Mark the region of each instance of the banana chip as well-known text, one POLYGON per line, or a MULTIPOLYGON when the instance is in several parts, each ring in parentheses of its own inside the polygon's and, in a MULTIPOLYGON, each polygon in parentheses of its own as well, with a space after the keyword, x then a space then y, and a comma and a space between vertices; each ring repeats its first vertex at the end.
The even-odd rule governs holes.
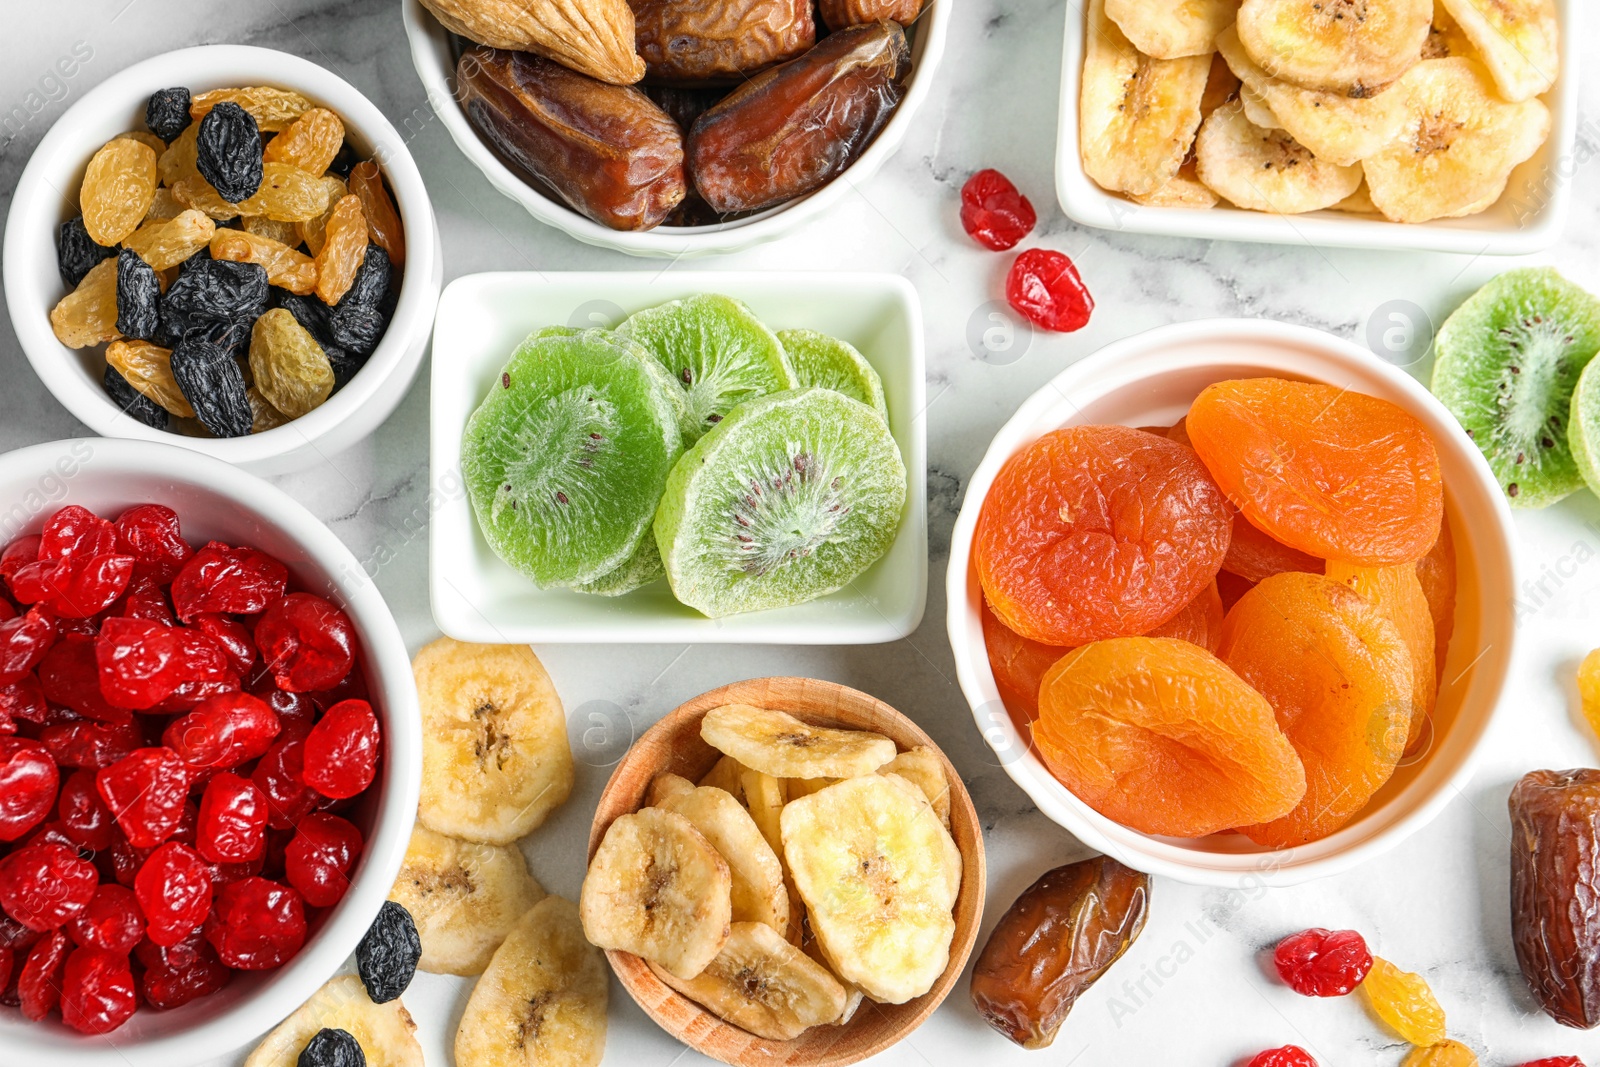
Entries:
POLYGON ((710 710, 701 721, 701 737, 711 746, 736 760, 746 768, 778 778, 846 777, 870 773, 895 756, 896 750, 892 740, 868 731, 831 729, 811 726, 784 712, 745 705, 729 705, 710 710))
POLYGON ((1397 79, 1418 60, 1432 23, 1433 0, 1242 0, 1236 24, 1238 35, 1251 59, 1273 77, 1307 88, 1353 97, 1367 97, 1397 79))
POLYGON ((724 755, 698 783, 702 786, 710 786, 723 789, 742 801, 743 799, 741 779, 744 768, 732 757, 724 755))
POLYGON ((1346 213, 1373 216, 1381 214, 1373 203, 1370 192, 1364 180, 1362 185, 1348 197, 1333 206, 1329 209, 1346 213))
POLYGON ((647 792, 646 805, 653 807, 663 806, 666 801, 672 798, 693 793, 698 786, 677 774, 666 772, 655 776, 647 792))
POLYGON ((683 981, 652 962, 651 969, 665 984, 731 1023, 761 1038, 778 1041, 790 1041, 810 1027, 837 1021, 846 1006, 847 992, 831 973, 782 937, 776 930, 762 923, 743 922, 734 923, 721 951, 697 977, 683 981))
POLYGON ((1512 102, 1521 102, 1548 91, 1560 73, 1559 31, 1554 0, 1439 0, 1463 34, 1476 48, 1504 98, 1512 102))
POLYGON ((1416 223, 1475 214, 1499 200, 1515 167, 1532 156, 1548 137, 1551 121, 1549 110, 1538 99, 1512 103, 1501 99, 1485 66, 1470 58, 1452 58, 1424 61, 1407 77, 1406 116, 1397 141, 1364 161, 1372 202, 1392 221, 1416 223))
POLYGON ((1106 15, 1104 0, 1090 0, 1087 13, 1086 48, 1080 91, 1080 150, 1086 174, 1104 189, 1139 196, 1150 195, 1176 177, 1201 121, 1201 105, 1212 63, 1208 54, 1177 59, 1155 59, 1141 53, 1106 15))
POLYGON ((841 985, 845 992, 845 1002, 839 1017, 832 1021, 832 1025, 841 1026, 849 1023, 865 999, 865 994, 860 988, 839 978, 832 962, 828 960, 808 922, 802 926, 801 950, 808 956, 829 972, 841 985))
POLYGON ((779 931, 787 931, 790 923, 790 900, 784 881, 784 872, 776 852, 764 836, 749 812, 729 792, 713 787, 695 787, 678 778, 689 789, 663 797, 658 806, 683 816, 705 837, 727 863, 730 873, 731 916, 733 923, 762 923, 779 931))
POLYGON ((293 1013, 267 1035, 245 1061, 244 1067, 297 1067, 301 1053, 316 1034, 324 1028, 344 1030, 356 1039, 372 1067, 424 1067, 424 1054, 415 1036, 416 1024, 399 999, 380 1005, 371 1001, 357 975, 345 974, 330 979, 293 1013))
POLYGON ((1198 179, 1196 169, 1192 162, 1186 162, 1174 178, 1152 194, 1128 197, 1140 206, 1157 207, 1171 207, 1201 210, 1213 208, 1218 202, 1218 197, 1198 179))
POLYGON ((879 769, 878 774, 897 774, 918 788, 927 800, 946 829, 950 828, 951 806, 949 788, 941 759, 931 750, 925 747, 917 747, 899 755, 879 769))
POLYGON ((1264 129, 1275 130, 1284 128, 1270 107, 1256 90, 1247 85, 1242 84, 1239 93, 1239 100, 1246 118, 1253 124, 1264 129))
POLYGON ((1354 193, 1362 179, 1362 166, 1338 166, 1318 159, 1283 130, 1263 130, 1246 119, 1242 106, 1237 104, 1215 110, 1206 120, 1196 140, 1196 153, 1199 178, 1215 193, 1239 207, 1285 214, 1297 214, 1330 207, 1354 193))
POLYGON ((1239 0, 1106 0, 1105 13, 1139 51, 1154 58, 1167 59, 1211 55, 1215 36, 1234 21, 1239 0))
POLYGON ((1461 56, 1480 58, 1476 49, 1443 3, 1436 2, 1429 36, 1422 53, 1422 59, 1434 59, 1461 56))

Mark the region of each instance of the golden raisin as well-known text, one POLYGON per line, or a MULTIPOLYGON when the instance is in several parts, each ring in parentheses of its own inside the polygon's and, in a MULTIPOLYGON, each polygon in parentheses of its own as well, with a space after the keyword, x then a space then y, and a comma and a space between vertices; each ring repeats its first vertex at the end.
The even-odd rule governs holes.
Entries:
POLYGON ((153 133, 141 130, 133 130, 118 135, 119 138, 135 140, 148 146, 155 152, 158 158, 164 153, 167 147, 166 143, 153 133))
POLYGON ((85 229, 95 242, 104 246, 115 246, 135 230, 150 208, 158 178, 156 153, 147 145, 135 140, 117 138, 104 145, 88 163, 79 196, 85 229))
POLYGON ((314 176, 321 176, 332 162, 343 143, 344 129, 342 121, 331 111, 321 108, 312 108, 301 115, 268 142, 263 151, 263 162, 279 162, 291 165, 314 176))
POLYGON ((1431 1046, 1414 1048, 1403 1062, 1402 1067, 1478 1067, 1479 1061, 1477 1056, 1468 1046, 1453 1040, 1446 1040, 1431 1046))
POLYGON ((324 239, 326 224, 335 206, 349 191, 344 180, 336 175, 329 174, 323 176, 322 181, 328 193, 328 208, 319 217, 295 223, 296 230, 301 240, 313 256, 320 252, 324 239))
POLYGON ((125 240, 125 247, 135 251, 155 270, 162 271, 181 263, 208 244, 216 230, 214 222, 202 212, 194 209, 187 209, 172 219, 147 221, 125 240))
POLYGON ((194 125, 218 103, 228 101, 238 104, 255 119, 260 130, 267 132, 281 131, 314 105, 306 98, 297 92, 262 86, 211 90, 191 97, 190 113, 194 125))
POLYGON ((82 279, 76 289, 55 305, 50 314, 52 328, 60 342, 70 348, 84 348, 121 337, 116 325, 117 259, 113 257, 100 261, 82 279))
POLYGON ((186 207, 200 211, 216 221, 227 221, 239 216, 239 206, 223 199, 209 183, 196 172, 182 178, 171 187, 174 198, 186 207))
POLYGON ((330 362, 319 345, 286 308, 268 310, 257 319, 252 329, 249 360, 255 386, 273 407, 290 418, 298 418, 320 406, 333 391, 334 377, 330 362))
POLYGON ((317 270, 316 293, 326 304, 333 305, 348 291, 365 257, 368 240, 367 226, 359 197, 350 193, 340 200, 327 221, 323 246, 315 258, 317 270))
POLYGON ((151 206, 145 217, 145 222, 168 220, 176 217, 188 208, 178 202, 169 188, 163 186, 156 189, 152 201, 151 206))
POLYGON ((257 388, 253 386, 247 390, 247 395, 252 411, 252 434, 259 434, 286 424, 290 420, 270 404, 257 388))
POLYGON ((167 148, 159 158, 158 165, 161 182, 170 188, 176 186, 179 181, 192 175, 198 176, 197 151, 198 123, 191 123, 167 148))
POLYGON ((1402 1038, 1414 1045, 1425 1047, 1435 1045, 1445 1040, 1445 1014, 1425 980, 1420 975, 1404 972, 1387 960, 1375 956, 1373 965, 1361 987, 1375 1013, 1402 1038))
POLYGON ((264 163, 262 184, 255 194, 237 206, 241 215, 263 215, 278 221, 296 222, 317 217, 327 209, 327 187, 319 178, 288 164, 276 162, 264 163))
POLYGON ((119 340, 108 346, 106 353, 107 362, 122 375, 139 392, 172 414, 184 418, 195 418, 195 412, 177 384, 170 367, 171 351, 145 341, 119 340))
POLYGON ((242 217, 243 231, 272 239, 291 248, 297 248, 302 242, 297 232, 295 223, 275 220, 263 215, 242 217))
POLYGON ((349 177, 349 191, 360 197, 372 241, 382 247, 388 255, 393 266, 403 266, 405 255, 404 229, 393 201, 385 187, 380 169, 374 161, 368 160, 358 164, 351 171, 349 177))
POLYGON ((218 229, 210 241, 210 251, 213 259, 260 264, 267 270, 268 283, 301 295, 313 292, 317 275, 316 266, 310 257, 277 241, 241 230, 218 229))

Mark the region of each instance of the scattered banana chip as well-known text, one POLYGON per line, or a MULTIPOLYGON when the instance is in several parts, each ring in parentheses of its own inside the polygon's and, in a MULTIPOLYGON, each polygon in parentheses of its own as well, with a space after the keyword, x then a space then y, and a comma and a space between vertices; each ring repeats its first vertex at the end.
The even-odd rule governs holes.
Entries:
POLYGON ((684 816, 657 808, 647 808, 617 818, 607 830, 584 879, 579 906, 585 935, 597 947, 626 951, 655 962, 680 979, 694 978, 711 962, 727 938, 731 915, 731 873, 722 856, 684 816))
POLYGON ((1199 178, 1215 193, 1239 207, 1285 214, 1295 214, 1327 208, 1353 194, 1362 181, 1361 165, 1344 167, 1321 161, 1282 130, 1263 130, 1246 119, 1241 105, 1235 104, 1218 109, 1206 119, 1195 142, 1199 178))
POLYGON ((401 870, 389 895, 412 915, 423 947, 418 967, 427 972, 468 976, 482 973, 507 933, 522 915, 546 896, 544 890, 530 874, 521 851, 514 846, 496 846, 468 842, 437 833, 419 825, 414 828, 401 870))
POLYGON ((1554 0, 1440 0, 1441 5, 1451 16, 1461 32, 1476 48, 1504 98, 1512 102, 1526 101, 1549 90, 1560 72, 1559 31, 1554 0))
POLYGON ((356 1039, 371 1067, 424 1067, 424 1055, 415 1035, 416 1024, 399 999, 381 1005, 371 1002, 358 975, 348 974, 333 977, 293 1013, 267 1035, 245 1061, 244 1067, 297 1067, 301 1052, 316 1034, 324 1028, 343 1029, 356 1039))
MULTIPOLYGON (((608 974, 601 953, 586 941, 577 908, 568 900, 550 895, 523 915, 509 933, 473 989, 459 1025, 454 1047, 454 1062, 462 1067, 595 1067, 603 1057, 607 1030, 608 974)), ((385 1061, 368 1056, 371 1067, 390 1067, 385 1061)))
POLYGON ((1549 111, 1538 99, 1512 103, 1501 99, 1484 65, 1466 57, 1423 61, 1407 79, 1406 116, 1397 141, 1366 160, 1364 164, 1372 201, 1392 221, 1416 223, 1474 214, 1498 201, 1514 168, 1532 156, 1548 136, 1551 122, 1549 111))
POLYGON ((1234 22, 1239 0, 1105 0, 1106 15, 1139 51, 1154 58, 1167 59, 1210 55, 1216 35, 1234 22))
POLYGON ((733 757, 723 755, 707 774, 699 781, 698 785, 719 788, 730 793, 737 799, 743 800, 741 778, 744 768, 733 757))
POLYGON ((1243 0, 1237 16, 1237 32, 1252 60, 1274 77, 1305 87, 1352 97, 1368 96, 1401 76, 1416 62, 1427 39, 1432 22, 1433 0, 1243 0))
POLYGON ((1353 165, 1394 141, 1405 118, 1405 75, 1393 86, 1369 97, 1357 98, 1305 89, 1272 77, 1248 55, 1233 27, 1217 38, 1219 52, 1242 83, 1241 99, 1251 123, 1266 128, 1281 128, 1321 160, 1339 165, 1353 165), (1258 106, 1271 116, 1272 122, 1265 122, 1258 106))
POLYGON ((562 704, 547 673, 529 647, 521 645, 474 645, 443 637, 422 649, 413 662, 423 726, 423 771, 418 816, 429 828, 467 840, 500 845, 511 843, 537 827, 571 792, 574 775, 562 704))
POLYGON ((1176 176, 1201 121, 1201 106, 1212 62, 1207 54, 1176 59, 1156 59, 1141 53, 1106 15, 1104 0, 1090 0, 1087 13, 1086 48, 1080 91, 1080 150, 1086 174, 1104 189, 1136 196, 1151 195, 1176 176))
POLYGON ((790 943, 774 929, 760 922, 733 923, 729 936, 715 959, 695 978, 683 981, 652 962, 650 967, 665 984, 729 1022, 761 1038, 778 1041, 792 1040, 810 1027, 835 1022, 846 1008, 847 994, 840 982, 825 968, 790 943))
POLYGON ((762 923, 779 931, 787 931, 790 923, 790 901, 778 855, 759 829, 751 814, 728 792, 714 787, 695 787, 677 777, 689 790, 668 794, 656 805, 683 816, 706 838, 728 865, 730 873, 731 916, 733 923, 762 923))
POLYGON ((872 732, 814 727, 784 712, 745 705, 728 705, 708 711, 701 723, 701 736, 709 745, 738 761, 744 767, 778 778, 850 777, 872 772, 897 754, 893 741, 872 732))
POLYGON ((927 747, 917 747, 899 755, 879 769, 878 774, 898 774, 917 787, 927 800, 946 829, 950 829, 951 803, 948 783, 940 757, 927 747))
POLYGON ((922 794, 904 778, 891 774, 856 777, 787 804, 782 815, 784 854, 812 928, 839 976, 881 1003, 903 1003, 927 992, 947 966, 955 925, 951 911, 960 889, 962 862, 957 847, 922 794))
POLYGON ((646 805, 653 807, 663 806, 664 802, 670 798, 693 793, 698 787, 692 782, 678 775, 668 772, 655 775, 647 792, 646 805))

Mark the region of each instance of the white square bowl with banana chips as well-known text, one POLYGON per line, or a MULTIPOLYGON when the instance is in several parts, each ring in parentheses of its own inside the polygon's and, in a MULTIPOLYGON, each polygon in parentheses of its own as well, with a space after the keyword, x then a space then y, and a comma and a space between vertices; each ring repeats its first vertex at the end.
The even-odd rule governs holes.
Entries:
POLYGON ((915 630, 924 612, 927 581, 924 358, 920 309, 914 289, 902 278, 888 274, 673 272, 496 273, 465 276, 452 282, 442 295, 434 333, 431 407, 430 592, 435 620, 444 632, 460 640, 483 642, 866 644, 899 640, 915 630), (499 384, 508 359, 530 333, 548 327, 614 327, 637 311, 700 294, 721 294, 742 302, 772 331, 815 330, 854 345, 880 378, 889 430, 906 472, 905 499, 891 544, 879 559, 838 591, 792 606, 709 617, 677 601, 667 580, 658 580, 621 596, 597 596, 566 588, 541 588, 495 554, 478 521, 463 472, 463 437, 474 411, 499 384))
POLYGON ((1086 225, 1130 233, 1289 244, 1501 255, 1527 254, 1552 246, 1565 227, 1573 181, 1592 148, 1579 145, 1578 45, 1584 38, 1582 4, 1566 0, 1369 0, 1397 20, 1415 24, 1433 11, 1417 61, 1408 49, 1423 31, 1412 24, 1401 65, 1369 70, 1368 86, 1356 74, 1320 90, 1303 87, 1318 80, 1309 13, 1341 7, 1307 0, 1211 0, 1182 6, 1151 0, 1075 0, 1067 8, 1056 165, 1057 198, 1068 217, 1086 225), (1212 57, 1153 59, 1140 48, 1176 55, 1221 47, 1212 57), (1192 109, 1203 83, 1205 121, 1196 137, 1192 109), (1211 19, 1204 25, 1177 23, 1178 11, 1211 19), (1450 189, 1463 169, 1472 175, 1472 188, 1450 189), (1463 123, 1437 121, 1454 107, 1463 123), (1521 21, 1495 27, 1497 17, 1521 21), (1269 50, 1276 62, 1257 62, 1269 50), (1388 185, 1374 199, 1371 186, 1388 185))

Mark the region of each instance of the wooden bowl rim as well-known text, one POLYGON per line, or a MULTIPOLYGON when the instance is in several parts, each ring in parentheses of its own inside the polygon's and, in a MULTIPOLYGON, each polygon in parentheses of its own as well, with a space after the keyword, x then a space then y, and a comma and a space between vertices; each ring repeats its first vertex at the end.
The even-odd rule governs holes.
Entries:
MULTIPOLYGON (((953 912, 956 924, 947 967, 927 993, 902 1005, 883 1006, 908 1013, 856 1048, 835 1053, 836 1042, 812 1054, 800 1055, 797 1047, 830 1027, 815 1027, 791 1042, 761 1039, 725 1021, 660 982, 641 958, 618 949, 605 952, 615 976, 642 1010, 672 1036, 702 1054, 738 1067, 759 1063, 771 1067, 847 1067, 887 1049, 919 1027, 942 1003, 959 979, 974 948, 982 917, 987 878, 981 823, 962 778, 939 746, 908 716, 870 694, 830 681, 788 676, 771 676, 730 683, 685 701, 641 734, 616 766, 599 799, 586 853, 590 861, 612 820, 643 805, 620 805, 617 795, 638 776, 630 772, 647 758, 659 763, 672 738, 711 709, 736 702, 762 706, 760 698, 775 688, 794 687, 805 698, 821 700, 824 694, 836 698, 841 706, 873 712, 893 723, 899 736, 891 737, 902 751, 922 745, 939 757, 950 788, 952 835, 963 857, 962 882, 953 912), (665 1018, 655 1005, 664 1002, 681 1006, 688 1016, 681 1026, 665 1018)), ((841 1037, 871 1021, 878 1006, 868 998, 851 1021, 836 1030, 841 1037)), ((780 709, 815 725, 851 724, 818 711, 784 707, 780 709)))

